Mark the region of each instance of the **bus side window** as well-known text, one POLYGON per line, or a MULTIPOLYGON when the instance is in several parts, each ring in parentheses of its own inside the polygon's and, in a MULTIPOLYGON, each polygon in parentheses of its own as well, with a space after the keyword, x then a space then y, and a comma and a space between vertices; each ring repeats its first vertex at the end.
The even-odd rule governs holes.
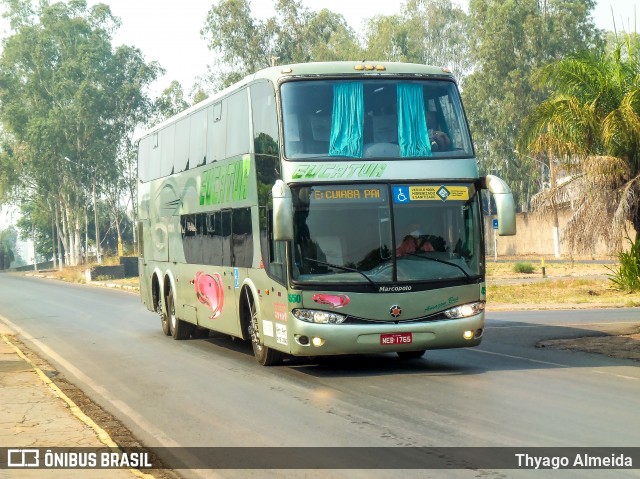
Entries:
POLYGON ((270 82, 262 81, 251 85, 250 89, 252 109, 254 137, 254 150, 256 155, 267 155, 272 158, 279 156, 278 137, 278 122, 274 89, 270 82))
POLYGON ((200 264, 202 261, 202 243, 199 224, 202 220, 200 215, 191 214, 181 216, 181 225, 182 241, 186 264, 200 264))
POLYGON ((163 128, 160 132, 160 166, 159 177, 165 177, 175 173, 174 168, 175 135, 175 122, 163 128))
POLYGON ((223 102, 221 101, 211 106, 207 107, 207 120, 209 127, 207 133, 207 157, 209 163, 222 160, 225 158, 226 121, 222 120, 226 118, 223 111, 223 102))
POLYGON ((272 209, 265 206, 260 206, 260 233, 262 260, 265 268, 268 274, 279 282, 284 284, 285 280, 285 256, 284 252, 285 242, 275 242, 273 239, 273 218, 272 209))
POLYGON ((178 121, 175 126, 175 136, 173 162, 173 172, 178 173, 184 171, 189 170, 190 166, 189 159, 189 153, 190 147, 189 143, 190 139, 190 118, 186 117, 178 121))
POLYGON ((251 268, 253 261, 253 234, 251 220, 251 208, 239 208, 232 210, 232 227, 233 233, 232 235, 234 267, 244 267, 251 268))
POLYGON ((222 220, 220 211, 206 213, 205 228, 203 238, 203 264, 210 265, 222 265, 222 220))
POLYGON ((249 152, 249 145, 250 141, 249 134, 249 111, 247 90, 243 89, 224 100, 227 104, 226 110, 227 114, 226 121, 227 125, 226 134, 226 158, 232 157, 249 152))
POLYGON ((232 266, 232 221, 231 210, 221 210, 222 224, 222 228, 221 232, 222 238, 222 266, 232 266))

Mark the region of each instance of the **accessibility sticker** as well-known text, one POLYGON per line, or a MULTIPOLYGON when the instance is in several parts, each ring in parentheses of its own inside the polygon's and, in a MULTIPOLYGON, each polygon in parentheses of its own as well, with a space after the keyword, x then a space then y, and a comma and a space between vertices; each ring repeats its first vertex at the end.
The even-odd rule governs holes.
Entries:
POLYGON ((420 186, 393 186, 393 201, 397 204, 407 203, 413 201, 446 201, 457 200, 465 201, 469 199, 469 189, 465 186, 450 186, 444 185, 437 186, 429 185, 431 186, 422 185, 420 186))

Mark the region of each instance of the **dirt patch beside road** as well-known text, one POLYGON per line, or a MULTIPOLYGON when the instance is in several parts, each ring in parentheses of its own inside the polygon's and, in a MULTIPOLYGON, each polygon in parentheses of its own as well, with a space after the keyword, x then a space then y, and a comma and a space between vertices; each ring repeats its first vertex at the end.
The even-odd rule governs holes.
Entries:
POLYGON ((577 338, 546 340, 538 343, 537 347, 546 347, 590 353, 600 354, 615 358, 628 359, 636 361, 640 361, 640 325, 635 325, 608 330, 604 330, 599 334, 577 338))

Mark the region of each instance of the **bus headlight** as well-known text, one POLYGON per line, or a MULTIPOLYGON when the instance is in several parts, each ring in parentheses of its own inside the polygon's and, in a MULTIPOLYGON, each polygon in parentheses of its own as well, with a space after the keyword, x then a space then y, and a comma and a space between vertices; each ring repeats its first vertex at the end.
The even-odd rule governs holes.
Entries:
POLYGON ((449 319, 455 319, 464 318, 476 315, 482 312, 485 308, 485 302, 474 302, 454 307, 442 312, 449 319))
POLYGON ((294 309, 292 313, 295 318, 306 322, 324 324, 338 324, 342 323, 346 320, 346 316, 332 312, 315 310, 301 309, 294 309))

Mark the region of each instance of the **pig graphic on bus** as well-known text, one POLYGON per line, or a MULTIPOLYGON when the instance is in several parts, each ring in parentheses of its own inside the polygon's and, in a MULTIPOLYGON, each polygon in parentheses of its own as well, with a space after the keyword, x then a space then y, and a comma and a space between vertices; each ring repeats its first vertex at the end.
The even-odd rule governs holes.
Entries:
POLYGON ((210 275, 203 272, 197 272, 195 277, 194 284, 195 289, 198 300, 209 307, 212 313, 209 319, 216 319, 221 313, 224 302, 224 289, 221 277, 219 273, 214 273, 210 275))

